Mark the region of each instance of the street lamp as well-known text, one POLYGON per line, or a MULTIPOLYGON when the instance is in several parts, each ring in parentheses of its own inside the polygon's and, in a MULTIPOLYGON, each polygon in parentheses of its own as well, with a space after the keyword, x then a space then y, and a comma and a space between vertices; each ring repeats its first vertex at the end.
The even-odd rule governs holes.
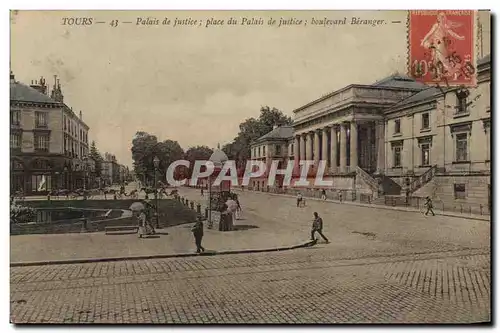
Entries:
POLYGON ((68 167, 66 166, 65 165, 63 170, 64 174, 64 189, 69 190, 68 172, 68 167))
POLYGON ((158 203, 158 198, 157 173, 160 161, 158 157, 156 155, 153 160, 154 168, 154 183, 155 195, 156 213, 155 211, 156 219, 156 227, 158 230, 159 226, 159 222, 158 203))

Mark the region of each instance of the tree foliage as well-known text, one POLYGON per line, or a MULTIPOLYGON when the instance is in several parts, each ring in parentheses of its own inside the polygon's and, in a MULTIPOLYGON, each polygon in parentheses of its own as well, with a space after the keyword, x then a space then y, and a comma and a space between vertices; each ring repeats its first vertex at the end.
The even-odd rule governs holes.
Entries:
POLYGON ((270 108, 268 105, 260 108, 259 118, 249 118, 240 124, 238 136, 234 138, 233 142, 225 145, 222 149, 225 152, 229 159, 233 159, 243 165, 250 157, 250 146, 253 141, 266 134, 272 130, 274 125, 282 126, 283 125, 292 125, 292 119, 276 108, 270 108))
POLYGON ((103 158, 96 146, 95 141, 92 141, 91 144, 89 153, 89 157, 95 162, 95 171, 96 176, 101 176, 103 158))
POLYGON ((166 172, 171 163, 184 158, 184 152, 183 150, 177 141, 170 140, 158 141, 157 137, 146 132, 141 131, 137 132, 132 142, 132 146, 131 150, 132 154, 134 173, 142 180, 146 180, 149 184, 154 179, 155 173, 155 167, 153 162, 155 155, 160 161, 156 175, 158 181, 165 181, 166 172))

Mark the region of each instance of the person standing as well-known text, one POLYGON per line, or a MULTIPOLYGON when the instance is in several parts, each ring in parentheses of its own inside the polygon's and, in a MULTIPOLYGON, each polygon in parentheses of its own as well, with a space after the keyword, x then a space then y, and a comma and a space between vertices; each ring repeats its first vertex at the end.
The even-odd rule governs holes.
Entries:
POLYGON ((432 213, 433 216, 435 216, 435 213, 433 211, 433 205, 432 200, 428 195, 426 198, 425 204, 424 204, 427 209, 425 215, 427 216, 429 212, 432 213))
POLYGON ((138 226, 138 230, 139 238, 141 238, 145 235, 147 235, 146 227, 147 223, 147 219, 146 214, 144 210, 142 210, 137 214, 138 226))
POLYGON ((197 221, 194 225, 191 230, 193 233, 195 239, 195 243, 196 247, 197 248, 196 253, 205 252, 205 250, 203 246, 202 245, 202 239, 204 234, 203 229, 203 222, 202 222, 200 217, 199 216, 197 221))
POLYGON ((146 207, 145 208, 146 222, 145 226, 146 232, 149 234, 153 234, 153 236, 156 232, 153 226, 152 219, 155 209, 155 207, 151 204, 149 200, 145 200, 144 202, 146 207))
POLYGON ((314 212, 314 219, 311 232, 311 240, 315 240, 315 234, 316 232, 324 239, 326 243, 329 243, 329 241, 326 237, 322 232, 323 226, 323 221, 321 217, 319 216, 317 212, 314 212))
POLYGON ((342 191, 339 191, 339 200, 341 204, 343 200, 343 196, 342 191))
POLYGON ((321 194, 321 196, 322 200, 326 200, 327 196, 326 198, 326 193, 325 189, 322 189, 321 194))

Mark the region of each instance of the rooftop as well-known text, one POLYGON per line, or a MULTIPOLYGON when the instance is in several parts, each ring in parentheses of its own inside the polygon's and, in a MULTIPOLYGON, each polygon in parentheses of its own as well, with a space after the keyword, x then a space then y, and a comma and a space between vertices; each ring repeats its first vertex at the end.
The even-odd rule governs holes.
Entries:
POLYGON ((372 86, 379 87, 387 87, 396 88, 420 90, 425 89, 426 85, 422 83, 418 82, 414 79, 410 77, 396 73, 376 82, 372 84, 372 86))
POLYGON ((10 85, 10 101, 27 102, 41 103, 56 104, 61 104, 52 99, 48 96, 42 93, 31 87, 19 82, 11 80, 10 85))
POLYGON ((293 130, 293 126, 289 125, 284 125, 276 128, 264 135, 254 141, 255 143, 259 142, 277 140, 286 140, 292 138, 293 136, 294 131, 293 130))

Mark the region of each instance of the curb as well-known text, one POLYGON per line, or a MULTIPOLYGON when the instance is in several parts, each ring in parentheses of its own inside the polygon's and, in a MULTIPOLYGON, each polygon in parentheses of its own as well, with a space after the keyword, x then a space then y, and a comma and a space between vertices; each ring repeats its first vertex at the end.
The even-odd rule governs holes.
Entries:
MULTIPOLYGON (((410 210, 402 209, 399 207, 387 206, 372 204, 366 204, 355 202, 345 201, 342 203, 330 199, 324 200, 319 198, 307 197, 303 197, 307 200, 311 200, 323 202, 327 202, 336 204, 349 205, 369 208, 389 210, 397 211, 401 211, 413 213, 422 213, 418 210, 410 210)), ((487 215, 483 218, 475 216, 459 215, 455 215, 448 213, 443 213, 438 211, 434 211, 436 215, 458 218, 473 220, 489 222, 491 221, 491 217, 487 215)), ((295 196, 287 194, 272 193, 268 192, 250 191, 246 190, 250 193, 265 194, 276 196, 281 196, 286 197, 295 198, 295 196)))
POLYGON ((233 250, 224 251, 218 252, 197 254, 197 253, 174 254, 168 255, 155 255, 139 256, 121 257, 99 258, 81 259, 59 260, 50 261, 26 262, 18 262, 10 263, 10 267, 19 267, 38 266, 53 265, 74 264, 93 263, 104 262, 125 261, 140 260, 157 259, 178 258, 187 257, 208 256, 225 255, 234 254, 257 253, 274 252, 291 250, 301 248, 310 247, 316 244, 318 241, 307 241, 307 242, 297 245, 285 247, 264 249, 233 250))

